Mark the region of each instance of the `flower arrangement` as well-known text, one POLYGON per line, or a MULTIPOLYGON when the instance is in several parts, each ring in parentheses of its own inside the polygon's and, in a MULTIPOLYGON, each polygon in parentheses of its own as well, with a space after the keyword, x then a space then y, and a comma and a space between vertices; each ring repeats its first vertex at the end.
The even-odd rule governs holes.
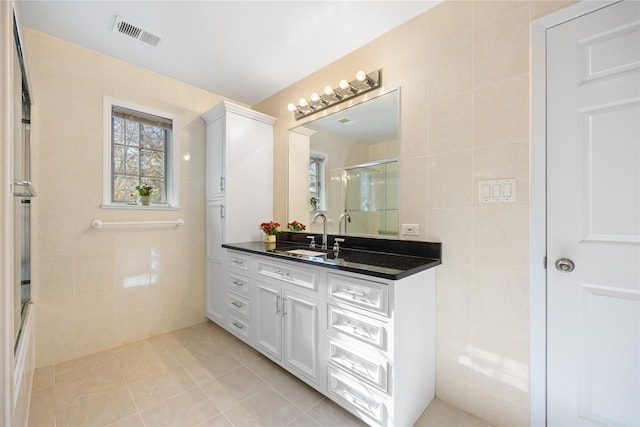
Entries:
POLYGON ((310 198, 309 202, 311 206, 314 211, 318 209, 319 202, 320 202, 318 198, 314 196, 310 198))
POLYGON ((148 184, 141 184, 135 186, 135 190, 130 196, 134 198, 140 196, 144 197, 153 195, 157 191, 155 188, 148 184))
POLYGON ((287 224, 287 229, 293 231, 302 231, 306 229, 306 226, 303 224, 297 221, 293 221, 293 222, 287 224))
POLYGON ((280 225, 279 223, 272 221, 269 222, 265 222, 261 223, 259 228, 267 235, 275 235, 281 231, 277 228, 281 226, 280 225))

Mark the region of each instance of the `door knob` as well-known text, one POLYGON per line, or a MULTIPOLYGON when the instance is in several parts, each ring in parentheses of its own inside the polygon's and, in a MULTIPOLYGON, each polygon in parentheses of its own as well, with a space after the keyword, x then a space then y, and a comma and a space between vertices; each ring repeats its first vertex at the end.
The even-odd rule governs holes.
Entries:
POLYGON ((575 267, 575 265, 573 261, 567 258, 560 258, 555 262, 555 266, 558 271, 568 273, 573 271, 575 267))

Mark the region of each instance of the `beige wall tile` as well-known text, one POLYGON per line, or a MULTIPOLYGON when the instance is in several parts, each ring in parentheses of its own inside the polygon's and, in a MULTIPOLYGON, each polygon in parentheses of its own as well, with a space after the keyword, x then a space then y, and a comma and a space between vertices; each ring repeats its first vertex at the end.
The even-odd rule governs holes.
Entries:
MULTIPOLYGON (((463 265, 471 265, 473 252, 472 239, 473 232, 472 213, 472 208, 448 208, 444 209, 428 209, 428 222, 426 228, 426 240, 433 241, 442 242, 442 260, 443 264, 460 266, 463 265)), ((449 314, 445 312, 442 314, 449 314)))
POLYGON ((477 28, 493 25, 498 21, 500 21, 521 10, 528 9, 529 3, 528 1, 518 0, 472 0, 473 8, 473 19, 474 27, 477 28))
POLYGON ((526 6, 519 8, 513 13, 493 22, 489 25, 481 27, 476 26, 473 36, 473 61, 474 87, 478 87, 528 72, 529 66, 529 11, 526 6))
POLYGON ((427 14, 428 18, 428 36, 430 44, 438 44, 464 33, 472 32, 472 10, 473 1, 463 1, 445 1, 434 8, 427 14))
POLYGON ((476 268, 474 272, 473 297, 473 325, 497 331, 525 340, 529 337, 528 328, 529 324, 528 319, 528 292, 528 276, 526 272, 507 270, 499 270, 476 268))
POLYGON ((427 154, 427 107, 425 103, 411 107, 402 108, 401 115, 401 132, 400 159, 408 159, 423 156, 427 154))
POLYGON ((427 157, 427 207, 432 208, 451 208, 466 207, 471 205, 471 173, 472 153, 470 149, 460 151, 427 157))
POLYGON ((428 108, 428 154, 432 155, 467 149, 471 147, 473 134, 472 105, 472 92, 468 91, 455 96, 431 103, 428 108))
POLYGON ((472 388, 469 382, 457 380, 456 378, 441 374, 438 370, 436 381, 436 397, 452 404, 461 409, 470 413, 472 410, 471 397, 472 393, 471 390, 472 388))
POLYGON ((222 97, 25 28, 24 35, 34 99, 32 143, 33 147, 34 177, 39 193, 33 209, 33 250, 34 296, 40 317, 36 325, 37 366, 42 366, 112 346, 118 343, 201 322, 204 318, 204 237, 201 231, 204 227, 204 123, 199 116, 222 97), (182 211, 165 211, 106 210, 100 208, 102 197, 103 96, 111 96, 175 114, 181 152, 180 167, 182 211), (116 221, 133 220, 167 220, 182 217, 189 225, 181 229, 92 229, 89 225, 94 218, 116 221), (200 305, 193 302, 192 294, 200 297, 200 305), (68 120, 69 114, 78 119, 74 123, 68 120))
POLYGON ((471 412, 482 419, 491 423, 497 426, 520 427, 526 427, 530 426, 529 417, 529 410, 528 406, 521 406, 499 397, 489 392, 472 387, 471 402, 471 412))
POLYGON ((427 157, 418 157, 416 158, 401 159, 399 163, 400 198, 400 206, 404 209, 423 209, 426 207, 428 191, 426 191, 427 185, 427 178, 424 172, 427 162, 427 157), (421 189, 418 191, 415 189, 421 189))
POLYGON ((529 132, 529 74, 525 74, 474 90, 473 116, 474 120, 474 147, 527 140, 529 132))
POLYGON ((454 38, 444 40, 436 45, 430 45, 428 51, 428 95, 431 102, 444 98, 450 97, 469 90, 472 86, 472 38, 471 33, 463 33, 454 38))
POLYGON ((541 17, 559 10, 579 2, 578 0, 570 1, 538 0, 536 1, 530 1, 530 17, 532 21, 541 17))
POLYGON ((528 268, 528 218, 529 212, 527 207, 487 207, 487 208, 474 208, 474 241, 473 246, 474 266, 493 269, 507 269, 526 272, 528 268))
POLYGON ((486 206, 488 205, 479 203, 479 181, 486 180, 503 179, 512 178, 516 179, 516 200, 507 205, 527 206, 529 202, 529 146, 528 141, 519 142, 488 146, 481 146, 474 149, 473 167, 474 173, 473 197, 475 206, 486 206))

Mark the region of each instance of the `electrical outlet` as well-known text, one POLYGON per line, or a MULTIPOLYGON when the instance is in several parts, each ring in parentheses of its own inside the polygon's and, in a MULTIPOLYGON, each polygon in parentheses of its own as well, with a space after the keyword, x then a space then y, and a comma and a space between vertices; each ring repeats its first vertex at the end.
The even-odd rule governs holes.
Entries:
POLYGON ((401 234, 404 235, 411 235, 418 236, 420 233, 419 228, 419 224, 402 224, 401 227, 401 234))

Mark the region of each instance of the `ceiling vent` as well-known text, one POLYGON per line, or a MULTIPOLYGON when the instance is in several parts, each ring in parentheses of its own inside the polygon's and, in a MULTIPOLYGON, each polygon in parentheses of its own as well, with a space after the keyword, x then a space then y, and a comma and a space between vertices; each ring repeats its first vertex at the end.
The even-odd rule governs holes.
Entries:
POLYGON ((123 34, 156 47, 160 45, 162 41, 161 37, 152 33, 120 16, 116 16, 113 28, 113 31, 123 34))

